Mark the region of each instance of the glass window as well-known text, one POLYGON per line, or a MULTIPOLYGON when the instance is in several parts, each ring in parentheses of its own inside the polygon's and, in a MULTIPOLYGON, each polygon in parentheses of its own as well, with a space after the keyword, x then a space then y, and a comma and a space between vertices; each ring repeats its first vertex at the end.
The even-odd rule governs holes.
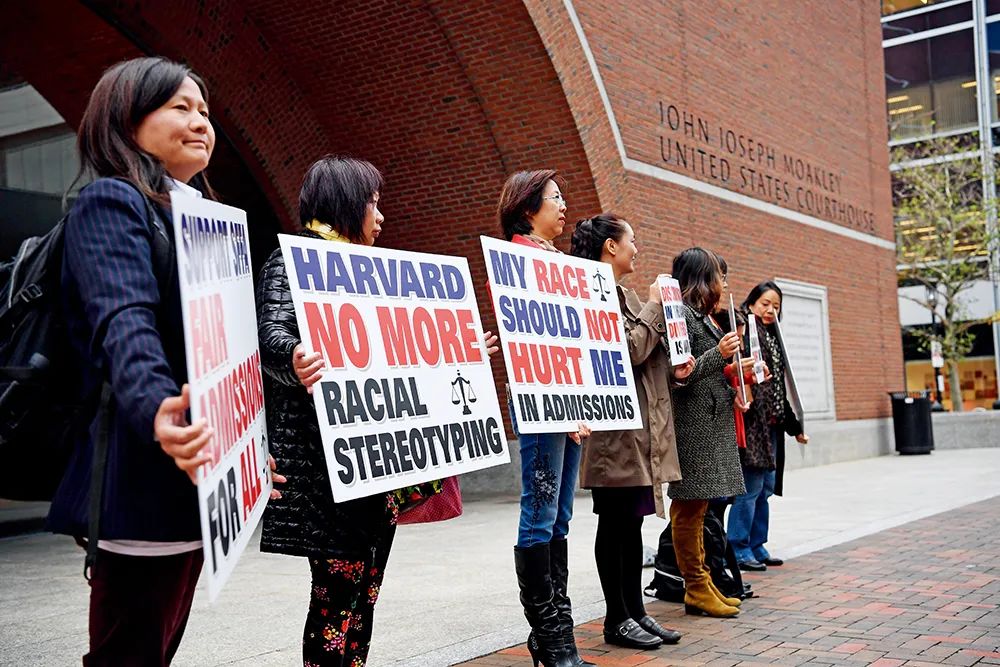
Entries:
POLYGON ((952 6, 907 17, 884 23, 882 27, 883 33, 883 39, 891 39, 972 20, 972 3, 965 3, 960 5, 952 6))
POLYGON ((79 168, 75 145, 76 136, 67 125, 41 131, 0 139, 0 187, 43 193, 62 195, 73 181, 79 168))
POLYGON ((986 7, 986 11, 987 15, 997 14, 1000 13, 1000 0, 983 0, 986 7))
POLYGON ((934 4, 936 0, 882 0, 881 5, 882 15, 885 16, 934 4))
POLYGON ((978 124, 973 37, 971 29, 904 44, 885 49, 886 96, 890 140, 899 140, 964 129, 974 129, 978 124))
POLYGON ((989 69, 992 80, 991 94, 993 99, 990 105, 992 110, 992 116, 991 123, 995 123, 1000 120, 1000 112, 997 105, 997 93, 1000 88, 1000 22, 995 22, 986 25, 988 55, 989 57, 989 69))

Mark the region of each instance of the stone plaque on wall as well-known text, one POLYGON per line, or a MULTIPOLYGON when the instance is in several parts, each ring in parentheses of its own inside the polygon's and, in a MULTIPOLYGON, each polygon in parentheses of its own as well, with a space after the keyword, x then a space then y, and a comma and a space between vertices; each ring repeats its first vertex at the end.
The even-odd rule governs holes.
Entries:
POLYGON ((787 352, 801 398, 806 419, 836 419, 829 323, 827 289, 823 286, 782 279, 775 279, 783 291, 781 327, 787 352))

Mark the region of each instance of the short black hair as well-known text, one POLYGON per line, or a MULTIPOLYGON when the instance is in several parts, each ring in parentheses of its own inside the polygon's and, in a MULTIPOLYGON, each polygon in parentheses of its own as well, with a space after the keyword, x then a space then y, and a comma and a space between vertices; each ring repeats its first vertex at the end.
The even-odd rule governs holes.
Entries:
POLYGON ((531 233, 532 229, 528 216, 538 213, 542 205, 544 189, 550 180, 555 181, 561 188, 562 182, 553 168, 533 171, 520 171, 513 174, 506 180, 500 195, 498 205, 498 217, 504 238, 509 241, 515 235, 519 234, 523 235, 531 233))
MULTIPOLYGON (((772 280, 766 280, 753 287, 740 307, 749 312, 751 306, 756 303, 765 292, 770 291, 775 291, 783 303, 783 293, 780 287, 772 280)), ((779 307, 777 319, 781 320, 783 309, 779 307)))
POLYGON ((327 155, 314 162, 305 174, 299 195, 299 219, 303 226, 314 220, 330 225, 334 230, 354 243, 363 241, 363 225, 367 206, 382 188, 384 183, 382 175, 374 165, 365 161, 343 156, 327 155))

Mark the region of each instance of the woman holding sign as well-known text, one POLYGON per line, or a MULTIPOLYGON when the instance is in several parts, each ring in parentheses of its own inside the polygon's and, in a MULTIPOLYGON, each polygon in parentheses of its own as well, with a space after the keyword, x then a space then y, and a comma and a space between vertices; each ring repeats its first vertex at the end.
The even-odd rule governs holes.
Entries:
POLYGON ((140 58, 116 64, 104 73, 91 95, 79 127, 78 144, 83 170, 98 179, 84 188, 65 222, 61 293, 69 341, 82 369, 81 395, 93 396, 95 409, 79 436, 65 475, 53 499, 48 521, 51 531, 89 538, 90 604, 90 651, 83 659, 84 665, 169 665, 183 635, 203 557, 195 472, 209 458, 201 451, 213 435, 205 420, 188 425, 185 414, 189 406, 182 312, 168 207, 171 189, 214 199, 204 174, 215 144, 204 82, 183 65, 160 58, 140 58))
POLYGON ((683 479, 669 484, 671 530, 678 567, 685 581, 685 609, 687 613, 724 617, 737 616, 739 599, 725 597, 714 585, 704 561, 703 523, 709 500, 742 494, 745 490, 737 449, 733 407, 736 393, 725 378, 724 367, 741 346, 737 332, 723 333, 723 329, 713 317, 723 292, 723 273, 715 254, 698 247, 684 250, 673 261, 673 277, 679 282, 684 301, 685 319, 695 366, 685 384, 672 388, 678 456, 683 479))
MULTIPOLYGON (((694 359, 675 367, 671 363, 660 287, 655 280, 649 287, 649 299, 644 304, 635 291, 617 284, 631 362, 637 379, 637 394, 643 428, 629 431, 597 431, 584 445, 581 466, 581 486, 592 491, 598 522, 595 544, 595 557, 606 604, 604 636, 608 643, 631 648, 650 649, 680 641, 681 633, 662 627, 643 607, 641 579, 643 549, 641 531, 644 516, 655 513, 665 518, 661 485, 681 478, 675 438, 669 386, 688 377, 694 366, 694 359)), ((634 271, 638 251, 630 224, 612 213, 606 213, 578 222, 572 236, 572 255, 611 264, 616 282, 634 271)))
MULTIPOLYGON (((580 659, 575 643, 570 599, 567 594, 567 539, 579 466, 581 439, 590 435, 590 429, 582 423, 576 433, 518 434, 521 457, 522 490, 517 544, 514 551, 516 571, 525 615, 532 629, 527 645, 534 661, 549 667, 587 664, 580 659)), ((560 253, 552 242, 562 234, 565 223, 566 202, 561 192, 557 174, 554 170, 519 171, 509 177, 502 190, 498 206, 498 214, 504 238, 514 243, 560 253)), ((517 434, 517 425, 511 408, 512 427, 517 434)))
MULTIPOLYGON (((391 492, 339 503, 334 501, 314 403, 310 395, 325 366, 320 353, 306 354, 299 332, 281 248, 275 250, 262 268, 257 295, 260 349, 265 381, 271 450, 289 479, 282 487, 283 498, 268 505, 263 520, 261 551, 308 557, 312 575, 311 598, 303 634, 303 665, 364 665, 369 651, 374 610, 397 525, 398 500, 391 492)), ((299 197, 300 235, 340 243, 374 244, 385 220, 377 207, 384 178, 371 163, 349 158, 327 156, 314 163, 306 173, 299 197)))
POLYGON ((791 435, 804 445, 808 439, 786 398, 785 371, 787 364, 778 341, 775 323, 780 320, 782 291, 773 281, 764 281, 753 288, 741 306, 749 318, 754 318, 763 358, 773 377, 771 381, 753 387, 755 400, 746 415, 746 448, 740 452, 746 491, 734 499, 728 525, 728 538, 733 547, 741 569, 752 571, 764 570, 769 566, 781 566, 783 561, 770 555, 765 546, 769 528, 769 497, 773 494, 781 495, 784 463, 784 433, 791 435))

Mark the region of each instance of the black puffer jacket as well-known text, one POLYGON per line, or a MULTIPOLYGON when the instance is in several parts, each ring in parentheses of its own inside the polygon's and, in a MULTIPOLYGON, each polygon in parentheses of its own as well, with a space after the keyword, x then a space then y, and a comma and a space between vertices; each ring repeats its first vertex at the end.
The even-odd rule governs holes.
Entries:
MULTIPOLYGON (((390 538, 396 517, 395 500, 387 493, 340 503, 333 502, 326 461, 318 428, 313 399, 299 382, 292 368, 291 361, 293 348, 301 342, 283 259, 280 248, 272 253, 262 270, 257 290, 258 332, 262 365, 265 373, 265 391, 270 451, 276 460, 278 471, 289 480, 283 485, 276 485, 284 497, 269 502, 264 512, 261 551, 313 557, 362 558, 371 554, 371 548, 390 538)), ((299 235, 318 238, 314 233, 304 229, 299 235)))

